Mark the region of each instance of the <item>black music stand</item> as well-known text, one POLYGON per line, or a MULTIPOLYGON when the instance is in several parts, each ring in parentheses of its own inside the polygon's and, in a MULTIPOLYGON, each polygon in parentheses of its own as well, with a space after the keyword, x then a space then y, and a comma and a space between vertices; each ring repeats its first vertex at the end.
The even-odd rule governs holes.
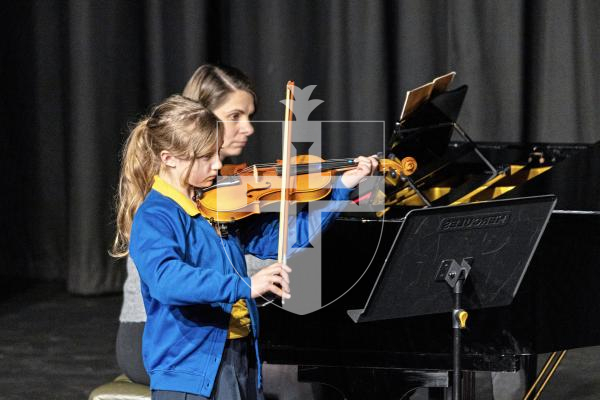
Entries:
POLYGON ((366 322, 448 312, 452 312, 453 344, 453 400, 462 399, 460 358, 461 354, 461 331, 465 326, 467 313, 461 308, 472 309, 505 306, 512 302, 555 205, 557 197, 549 195, 452 206, 417 209, 408 213, 397 235, 364 308, 357 310, 348 310, 349 316, 356 322, 366 322))

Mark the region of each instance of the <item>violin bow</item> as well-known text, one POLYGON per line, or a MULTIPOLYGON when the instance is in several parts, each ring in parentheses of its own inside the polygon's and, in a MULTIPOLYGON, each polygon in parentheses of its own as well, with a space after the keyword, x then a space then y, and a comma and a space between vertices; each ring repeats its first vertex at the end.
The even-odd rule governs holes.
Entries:
MULTIPOLYGON (((282 162, 281 189, 280 211, 279 222, 278 262, 283 264, 287 263, 288 226, 290 189, 290 164, 292 140, 293 97, 294 87, 294 81, 288 81, 286 88, 285 117, 283 137, 282 162)), ((285 302, 282 295, 282 306, 285 302)))

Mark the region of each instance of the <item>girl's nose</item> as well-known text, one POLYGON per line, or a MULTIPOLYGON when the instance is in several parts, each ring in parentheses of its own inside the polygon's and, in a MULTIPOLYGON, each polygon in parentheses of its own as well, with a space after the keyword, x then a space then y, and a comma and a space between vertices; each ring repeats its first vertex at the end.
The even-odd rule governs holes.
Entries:
POLYGON ((221 158, 217 156, 215 160, 213 161, 212 165, 212 169, 217 171, 221 169, 223 165, 220 159, 221 158))

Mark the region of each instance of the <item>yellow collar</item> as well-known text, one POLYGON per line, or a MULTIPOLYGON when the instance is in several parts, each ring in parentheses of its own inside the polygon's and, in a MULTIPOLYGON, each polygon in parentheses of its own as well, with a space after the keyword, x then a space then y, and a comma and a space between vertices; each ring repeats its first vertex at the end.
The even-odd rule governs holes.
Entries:
POLYGON ((154 175, 154 182, 152 188, 161 194, 171 199, 177 203, 185 212, 191 216, 195 216, 199 214, 196 204, 189 198, 159 177, 158 175, 154 175))

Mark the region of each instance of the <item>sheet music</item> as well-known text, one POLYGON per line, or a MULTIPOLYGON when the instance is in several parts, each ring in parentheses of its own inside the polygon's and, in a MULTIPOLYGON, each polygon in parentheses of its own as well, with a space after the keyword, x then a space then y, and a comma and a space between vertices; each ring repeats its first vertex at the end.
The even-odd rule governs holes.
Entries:
POLYGON ((453 80, 456 74, 457 73, 453 71, 438 77, 433 80, 433 89, 432 94, 437 94, 446 91, 446 90, 453 80))
POLYGON ((441 93, 445 91, 453 80, 456 72, 452 71, 444 75, 435 78, 434 80, 414 89, 407 91, 405 100, 400 119, 402 121, 422 104, 428 100, 433 95, 441 93))

